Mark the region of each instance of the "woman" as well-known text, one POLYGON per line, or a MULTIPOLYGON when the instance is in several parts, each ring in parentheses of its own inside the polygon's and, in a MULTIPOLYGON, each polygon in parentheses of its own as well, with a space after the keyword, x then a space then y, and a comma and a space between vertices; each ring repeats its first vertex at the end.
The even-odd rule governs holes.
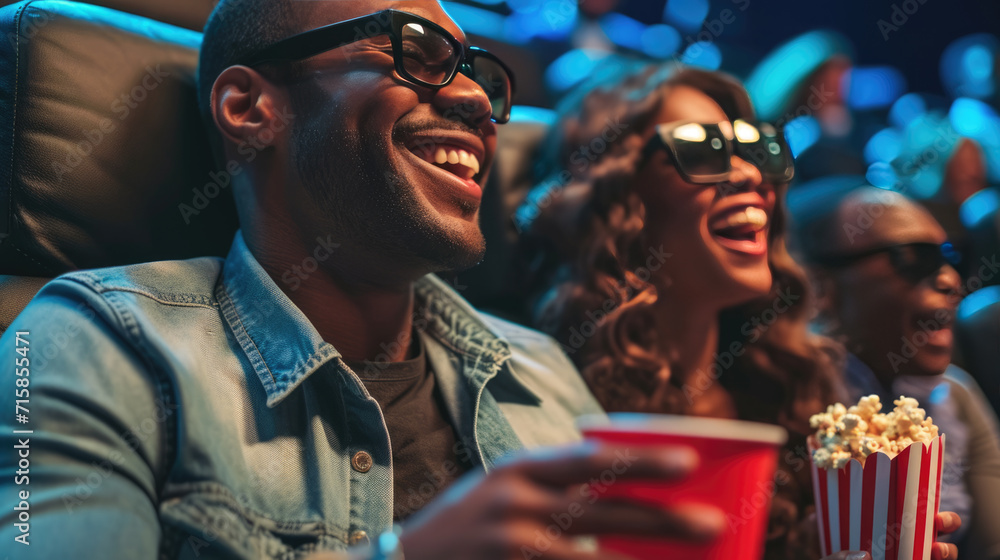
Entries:
POLYGON ((719 73, 650 65, 615 77, 599 76, 601 85, 568 102, 557 130, 559 148, 549 161, 566 169, 567 185, 551 181, 530 199, 521 214, 536 214, 525 243, 537 296, 533 315, 536 325, 559 339, 606 410, 656 412, 743 419, 778 424, 789 430, 790 442, 782 454, 769 530, 767 558, 810 558, 818 548, 806 536, 813 522, 805 517, 813 500, 805 441, 810 415, 845 397, 837 379, 840 352, 831 341, 811 334, 806 327, 811 315, 805 275, 784 249, 784 191, 792 173, 791 159, 773 126, 754 123, 754 112, 745 90, 733 79, 719 73))

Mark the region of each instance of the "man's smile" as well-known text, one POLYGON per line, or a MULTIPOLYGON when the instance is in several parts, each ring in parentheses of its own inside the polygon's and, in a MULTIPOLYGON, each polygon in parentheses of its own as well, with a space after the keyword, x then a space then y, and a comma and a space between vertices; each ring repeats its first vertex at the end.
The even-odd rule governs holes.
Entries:
POLYGON ((423 159, 463 179, 471 179, 480 172, 480 163, 478 158, 461 148, 444 144, 438 144, 432 153, 429 149, 421 150, 414 152, 423 159))
POLYGON ((410 136, 405 142, 406 149, 418 158, 427 167, 433 169, 432 173, 444 179, 445 183, 454 185, 464 198, 480 200, 482 195, 482 188, 480 182, 486 161, 485 146, 482 140, 477 136, 456 131, 428 130, 410 136))

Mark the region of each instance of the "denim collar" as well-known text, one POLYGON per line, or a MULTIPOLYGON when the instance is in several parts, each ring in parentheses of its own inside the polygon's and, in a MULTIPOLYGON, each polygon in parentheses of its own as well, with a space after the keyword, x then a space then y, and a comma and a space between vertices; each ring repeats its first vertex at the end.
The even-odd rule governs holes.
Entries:
MULTIPOLYGON (((268 395, 266 405, 273 408, 325 363, 341 356, 339 351, 323 339, 306 316, 277 285, 250 252, 240 231, 236 235, 224 265, 222 277, 216 288, 216 297, 225 318, 268 395)), ((442 280, 433 275, 428 275, 415 282, 414 327, 424 331, 450 349, 473 359, 476 364, 493 364, 492 368, 484 367, 462 368, 460 374, 477 384, 485 383, 492 375, 483 372, 502 370, 518 386, 537 401, 542 400, 509 368, 499 368, 512 357, 509 342, 486 325, 479 313, 442 280)))

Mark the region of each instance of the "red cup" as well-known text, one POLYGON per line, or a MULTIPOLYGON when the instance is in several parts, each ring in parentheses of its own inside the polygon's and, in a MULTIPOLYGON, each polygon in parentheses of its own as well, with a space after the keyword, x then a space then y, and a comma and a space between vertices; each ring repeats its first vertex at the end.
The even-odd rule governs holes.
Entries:
POLYGON ((737 560, 760 559, 763 554, 779 448, 787 439, 787 432, 779 426, 749 422, 695 417, 624 413, 616 413, 603 417, 584 417, 577 422, 585 438, 613 444, 624 449, 666 445, 691 447, 700 457, 699 467, 689 477, 676 481, 618 481, 614 471, 591 483, 590 494, 605 498, 624 498, 654 505, 673 506, 691 503, 706 504, 719 508, 726 516, 726 527, 716 540, 705 543, 690 543, 672 539, 647 539, 628 537, 600 537, 599 542, 601 549, 620 552, 641 560, 660 560, 666 558, 737 560))

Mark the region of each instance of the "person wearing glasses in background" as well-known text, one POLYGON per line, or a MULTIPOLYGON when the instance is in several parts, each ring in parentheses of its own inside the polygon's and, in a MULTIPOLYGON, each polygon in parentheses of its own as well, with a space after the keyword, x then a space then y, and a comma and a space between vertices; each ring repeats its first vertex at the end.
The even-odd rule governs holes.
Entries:
MULTIPOLYGON (((497 57, 468 45, 463 33, 434 0, 366 1, 221 0, 206 25, 199 69, 199 99, 220 162, 228 162, 242 227, 226 259, 206 258, 73 273, 48 284, 7 331, 1 361, 15 363, 13 333, 30 330, 33 340, 60 340, 59 350, 32 369, 30 547, 15 544, 19 511, 0 511, 0 541, 19 558, 296 558, 324 551, 361 558, 452 559, 619 558, 580 547, 574 536, 607 533, 706 540, 722 530, 724 514, 709 507, 685 506, 667 510, 627 502, 599 500, 587 484, 612 471, 617 479, 676 479, 696 469, 697 457, 688 448, 626 449, 580 442, 575 417, 603 412, 552 339, 478 312, 432 273, 474 265, 484 254, 477 210, 496 146, 496 126, 508 121, 514 79, 497 57)), ((0 420, 3 448, 13 449, 11 417, 0 420)), ((16 454, 1 453, 0 471, 14 477, 16 454)), ((2 392, 0 407, 14 410, 13 391, 2 392)))
POLYGON ((865 186, 823 200, 816 210, 803 206, 801 217, 797 211, 797 241, 816 281, 820 306, 819 324, 831 335, 842 341, 849 352, 845 376, 854 401, 862 395, 879 394, 885 404, 902 395, 917 398, 947 439, 940 508, 958 513, 963 518, 963 528, 951 536, 966 558, 1000 559, 1000 427, 979 386, 967 373, 950 364, 953 347, 953 325, 956 308, 962 296, 957 254, 947 241, 945 231, 927 210, 898 193, 865 186))
MULTIPOLYGON (((808 331, 812 310, 806 275, 785 250, 785 189, 794 172, 791 156, 776 126, 755 121, 752 104, 742 85, 725 74, 669 65, 628 67, 616 77, 599 75, 598 85, 570 98, 561 110, 559 151, 551 158, 572 176, 569 182, 548 193, 524 241, 525 260, 533 264, 538 295, 534 311, 535 325, 561 342, 606 411, 666 413, 756 421, 781 425, 789 431, 789 442, 781 452, 764 558, 819 558, 819 543, 810 539, 816 524, 808 515, 813 503, 805 439, 811 432, 809 417, 845 397, 838 381, 837 345, 808 331), (627 132, 584 165, 576 155, 581 146, 590 146, 610 121, 627 132)), ((955 557, 952 545, 935 546, 934 558, 955 557)), ((951 530, 961 522, 947 512, 938 519, 951 530)), ((842 552, 834 558, 867 558, 867 553, 842 552)))

